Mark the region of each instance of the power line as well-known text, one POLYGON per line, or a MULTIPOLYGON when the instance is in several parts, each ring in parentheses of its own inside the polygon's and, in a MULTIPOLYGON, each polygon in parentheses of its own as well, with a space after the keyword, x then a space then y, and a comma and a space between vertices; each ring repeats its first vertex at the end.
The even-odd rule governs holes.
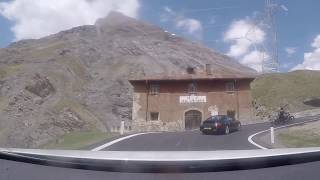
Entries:
POLYGON ((221 27, 229 26, 231 24, 213 24, 209 25, 203 25, 202 28, 206 29, 210 28, 221 27))
POLYGON ((184 13, 191 13, 198 12, 213 11, 222 10, 229 9, 233 9, 242 8, 244 7, 236 6, 228 6, 224 7, 218 7, 212 8, 196 9, 191 9, 183 10, 184 13))

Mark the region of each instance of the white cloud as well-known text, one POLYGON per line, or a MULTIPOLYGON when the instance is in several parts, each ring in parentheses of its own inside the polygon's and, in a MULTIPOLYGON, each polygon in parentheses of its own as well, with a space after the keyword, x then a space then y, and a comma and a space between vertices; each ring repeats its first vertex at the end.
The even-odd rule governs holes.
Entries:
POLYGON ((315 49, 311 52, 304 53, 304 61, 300 64, 296 65, 292 70, 306 69, 309 70, 320 70, 320 35, 318 35, 314 40, 312 44, 310 45, 315 49))
POLYGON ((289 57, 296 53, 296 48, 294 47, 289 47, 285 48, 285 50, 288 56, 289 57))
POLYGON ((173 13, 172 9, 166 6, 165 8, 164 6, 164 10, 168 13, 173 13))
POLYGON ((231 24, 223 36, 223 40, 228 43, 230 43, 230 47, 227 55, 238 59, 241 64, 248 66, 261 73, 262 69, 263 60, 270 58, 268 54, 261 50, 261 46, 264 42, 266 37, 266 33, 257 25, 248 18, 232 22, 231 24))
POLYGON ((262 72, 262 67, 263 59, 266 59, 270 57, 266 54, 260 51, 252 50, 254 51, 252 51, 244 56, 240 61, 241 64, 248 66, 254 69, 259 72, 262 72))
POLYGON ((202 23, 199 20, 192 18, 187 17, 181 14, 179 14, 175 12, 170 8, 168 7, 164 7, 164 12, 160 17, 160 21, 163 22, 168 22, 173 23, 173 24, 177 29, 181 30, 185 33, 197 39, 202 39, 202 35, 203 29, 202 23))
POLYGON ((202 25, 200 21, 190 18, 183 18, 185 19, 181 19, 176 22, 176 27, 184 29, 190 34, 199 34, 202 30, 202 25))
POLYGON ((265 33, 261 28, 254 24, 251 20, 247 18, 247 19, 240 20, 232 22, 229 28, 224 35, 224 41, 227 42, 231 42, 231 46, 229 51, 227 54, 233 57, 238 57, 246 54, 249 50, 249 48, 255 45, 261 44, 265 39, 266 34, 265 33))
POLYGON ((245 39, 239 39, 234 41, 236 42, 234 43, 230 46, 230 49, 228 53, 226 54, 233 57, 239 57, 247 53, 252 43, 249 40, 245 39))
POLYGON ((320 48, 320 35, 318 35, 314 40, 314 41, 311 46, 315 48, 320 48))
POLYGON ((138 0, 53 0, 14 0, 6 2, 0 2, 0 14, 14 23, 12 30, 14 32, 16 40, 32 38, 38 38, 77 26, 94 24, 97 19, 105 16, 112 10, 118 11, 132 17, 137 17, 140 4, 138 0))

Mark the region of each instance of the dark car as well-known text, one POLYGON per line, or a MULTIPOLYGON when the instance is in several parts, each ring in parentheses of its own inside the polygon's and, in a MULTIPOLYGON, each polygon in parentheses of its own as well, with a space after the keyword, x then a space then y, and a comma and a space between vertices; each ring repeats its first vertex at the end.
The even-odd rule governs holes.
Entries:
POLYGON ((236 131, 240 130, 241 126, 241 125, 240 121, 236 120, 233 118, 229 117, 226 115, 219 115, 215 116, 211 116, 200 125, 200 130, 203 134, 216 133, 221 133, 228 134, 232 131, 236 131))

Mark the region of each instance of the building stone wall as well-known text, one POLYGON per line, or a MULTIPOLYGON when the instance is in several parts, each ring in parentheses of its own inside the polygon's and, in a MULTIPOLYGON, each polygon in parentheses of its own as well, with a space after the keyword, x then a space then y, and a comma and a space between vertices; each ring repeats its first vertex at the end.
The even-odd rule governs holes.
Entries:
POLYGON ((235 117, 245 124, 249 123, 252 119, 253 113, 251 105, 250 80, 237 80, 236 85, 236 91, 231 93, 226 91, 226 83, 234 80, 201 80, 197 81, 175 81, 143 82, 131 82, 134 87, 133 108, 132 115, 133 119, 132 124, 133 131, 180 131, 185 130, 185 113, 190 110, 197 110, 201 112, 202 116, 201 120, 203 121, 210 116, 213 107, 217 107, 218 111, 218 114, 227 114, 227 110, 234 110, 236 113, 235 117), (196 82, 197 91, 196 96, 206 96, 206 102, 190 103, 180 103, 179 100, 180 96, 189 96, 188 91, 188 85, 193 82, 196 82), (148 90, 149 84, 158 84, 160 87, 158 95, 151 95, 148 90), (150 121, 150 112, 159 112, 159 120, 155 121, 150 121))

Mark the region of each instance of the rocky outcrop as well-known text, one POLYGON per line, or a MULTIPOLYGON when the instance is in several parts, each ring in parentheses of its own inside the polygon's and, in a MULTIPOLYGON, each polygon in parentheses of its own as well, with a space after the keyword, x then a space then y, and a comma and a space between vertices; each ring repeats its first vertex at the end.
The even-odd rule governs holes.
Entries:
POLYGON ((26 86, 25 89, 34 94, 42 98, 44 98, 51 94, 55 92, 55 90, 53 86, 50 82, 46 77, 42 77, 38 74, 36 74, 33 79, 33 82, 29 85, 26 86))

